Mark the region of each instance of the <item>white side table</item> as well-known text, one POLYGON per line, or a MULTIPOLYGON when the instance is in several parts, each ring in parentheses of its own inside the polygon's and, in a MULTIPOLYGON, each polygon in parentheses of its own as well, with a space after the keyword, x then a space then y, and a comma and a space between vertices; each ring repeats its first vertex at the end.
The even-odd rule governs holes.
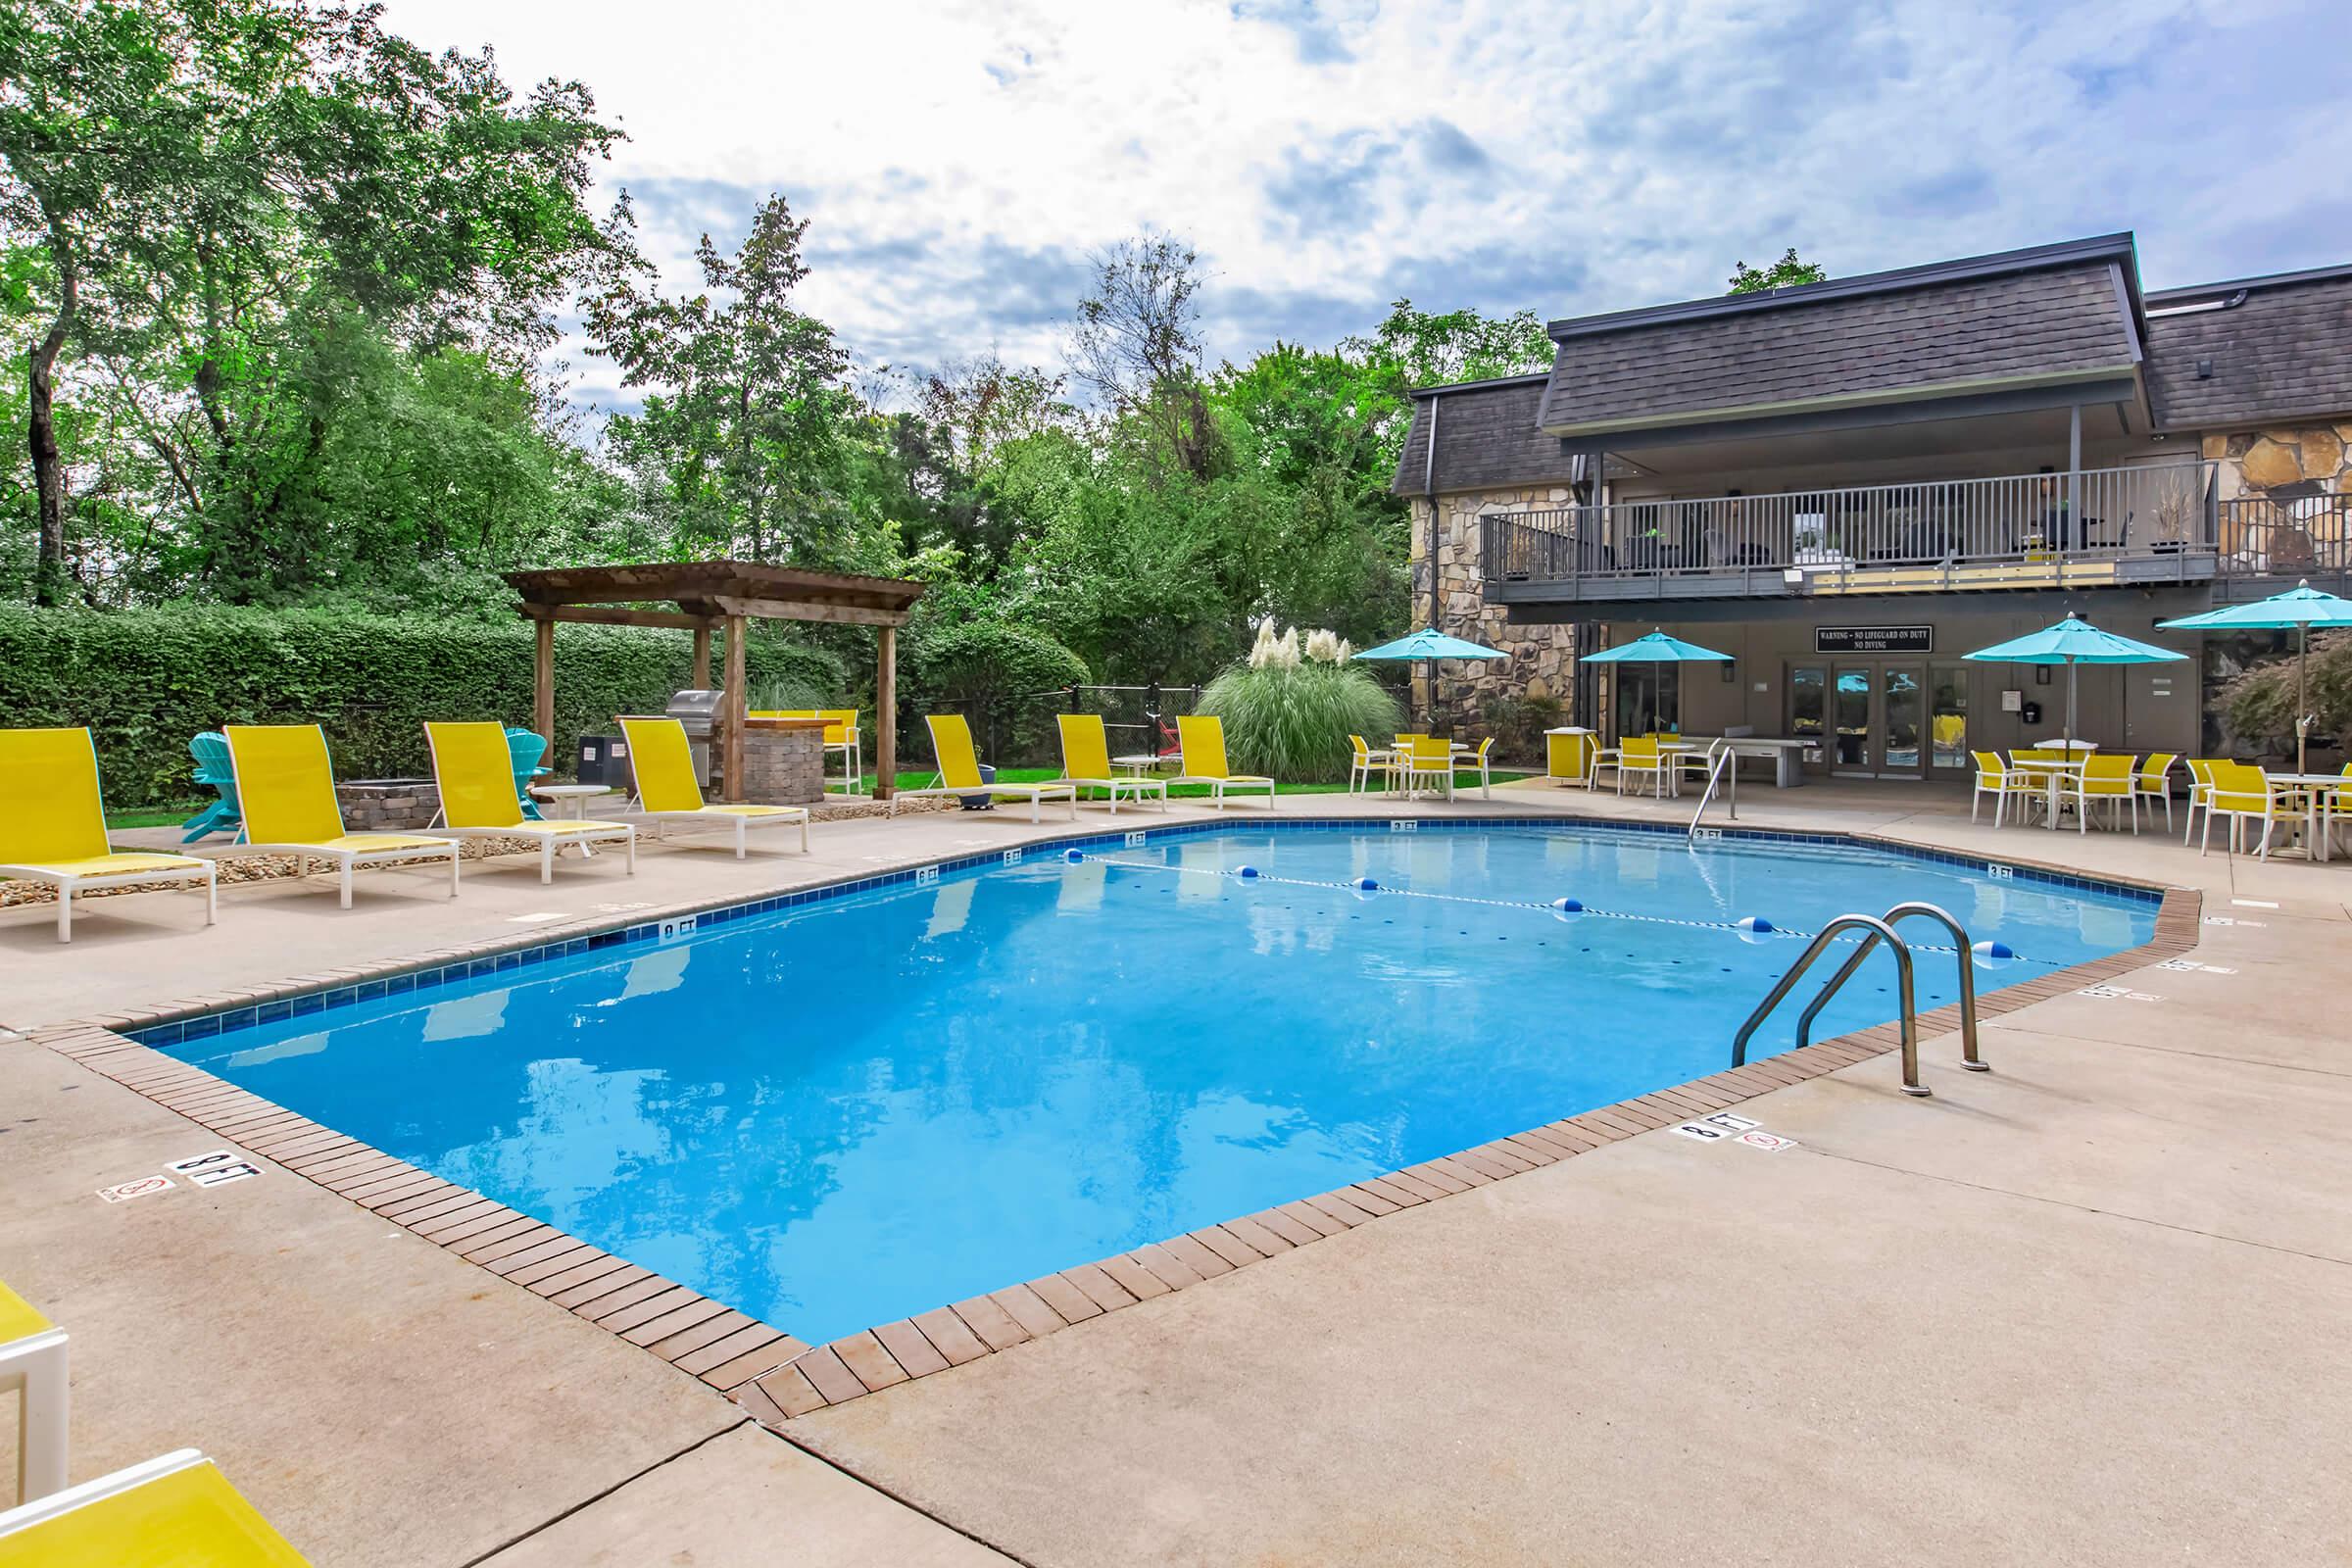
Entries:
POLYGON ((586 816, 586 800, 617 792, 609 786, 590 784, 531 784, 528 789, 531 795, 545 803, 564 819, 578 820, 586 816))
MULTIPOLYGON (((530 794, 547 805, 552 815, 558 820, 580 820, 586 817, 586 802, 593 798, 618 793, 609 786, 590 784, 533 784, 528 786, 530 794)), ((590 844, 582 843, 577 846, 585 858, 595 858, 596 852, 590 844)))

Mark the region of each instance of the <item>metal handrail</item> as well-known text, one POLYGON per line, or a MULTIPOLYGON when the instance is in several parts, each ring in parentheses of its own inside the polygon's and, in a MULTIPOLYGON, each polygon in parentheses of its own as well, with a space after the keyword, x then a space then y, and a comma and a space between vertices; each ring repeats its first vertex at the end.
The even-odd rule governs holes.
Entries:
POLYGON ((1701 818, 1714 794, 1716 786, 1728 768, 1729 784, 1726 797, 1730 819, 1737 821, 1737 753, 1727 740, 1716 742, 1710 751, 1710 762, 1707 784, 1687 835, 1687 843, 1693 841, 1701 818))
MULTIPOLYGON (((1923 1099, 1933 1093, 1919 1081, 1916 1011, 1912 957, 1908 947, 1886 920, 1849 912, 1831 919, 1742 1025, 1734 1040, 1733 1068, 1744 1066, 1747 1043, 1757 1028, 1840 932, 1850 929, 1868 930, 1873 938, 1864 944, 1864 953, 1881 940, 1886 943, 1896 959, 1900 1007, 1899 1033, 1902 1093, 1923 1099)), ((1850 960, 1826 988, 1831 992, 1858 966, 1858 960, 1850 960)))
MULTIPOLYGON (((1969 933, 1952 914, 1938 906, 1923 902, 1909 902, 1892 906, 1881 919, 1890 928, 1902 917, 1928 917, 1941 923, 1955 939, 1959 979, 1963 1068, 1973 1071, 1990 1071, 1990 1065, 1980 1059, 1973 952, 1969 933)), ((1859 968, 1879 940, 1875 935, 1867 937, 1801 1015, 1795 1038, 1798 1049, 1810 1043, 1811 1024, 1841 985, 1859 968)))

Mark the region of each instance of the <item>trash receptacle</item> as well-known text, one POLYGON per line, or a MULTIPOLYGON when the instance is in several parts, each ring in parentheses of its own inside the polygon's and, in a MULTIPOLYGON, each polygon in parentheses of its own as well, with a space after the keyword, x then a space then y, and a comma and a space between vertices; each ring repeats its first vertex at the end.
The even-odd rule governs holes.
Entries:
POLYGON ((584 784, 602 785, 611 788, 625 788, 629 779, 625 741, 617 737, 586 736, 578 740, 575 753, 577 782, 584 784))
MULTIPOLYGON (((993 797, 986 793, 962 795, 958 798, 962 808, 968 810, 980 810, 992 808, 993 797)), ((997 772, 992 764, 981 763, 977 765, 983 783, 993 783, 997 772)))

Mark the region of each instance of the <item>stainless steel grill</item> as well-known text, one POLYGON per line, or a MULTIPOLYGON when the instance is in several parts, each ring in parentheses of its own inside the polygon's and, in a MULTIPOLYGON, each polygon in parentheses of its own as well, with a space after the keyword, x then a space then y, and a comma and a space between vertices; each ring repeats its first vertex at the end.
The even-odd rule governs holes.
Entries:
POLYGON ((713 783, 713 754, 711 742, 716 720, 724 700, 724 690, 689 690, 676 692, 664 710, 665 715, 679 721, 689 742, 698 781, 707 791, 713 783))

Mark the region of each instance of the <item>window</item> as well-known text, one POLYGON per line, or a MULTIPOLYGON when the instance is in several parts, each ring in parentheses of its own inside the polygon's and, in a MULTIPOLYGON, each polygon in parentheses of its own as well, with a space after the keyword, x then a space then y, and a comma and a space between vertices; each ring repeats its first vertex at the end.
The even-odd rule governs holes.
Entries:
POLYGON ((1790 734, 1807 743, 1802 756, 1804 763, 1819 765, 1822 761, 1821 739, 1824 733, 1826 671, 1822 666, 1794 666, 1789 673, 1790 710, 1790 734))
POLYGON ((1679 665, 1672 663, 1643 664, 1622 663, 1614 666, 1616 731, 1619 737, 1645 735, 1656 731, 1679 732, 1679 665))

